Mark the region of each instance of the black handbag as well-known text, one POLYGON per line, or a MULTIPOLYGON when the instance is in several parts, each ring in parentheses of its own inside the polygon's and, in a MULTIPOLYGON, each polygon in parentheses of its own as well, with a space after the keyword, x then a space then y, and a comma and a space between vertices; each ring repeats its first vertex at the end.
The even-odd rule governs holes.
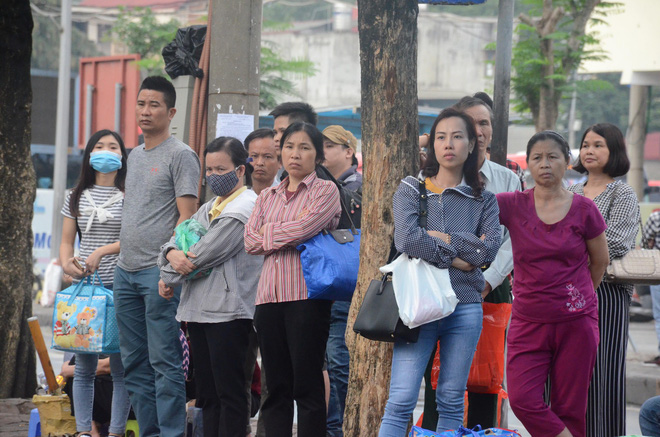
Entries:
MULTIPOLYGON (((399 316, 399 311, 394 294, 393 285, 390 279, 391 273, 387 273, 380 280, 376 279, 371 281, 353 326, 354 332, 370 340, 389 342, 400 340, 412 343, 417 342, 419 334, 419 327, 411 329, 404 325, 399 316)), ((418 222, 420 227, 426 228, 427 220, 427 194, 424 181, 419 180, 419 211, 418 222)), ((399 255, 394 248, 390 254, 388 263, 394 260, 399 255)))
POLYGON ((392 342, 399 339, 408 342, 417 342, 419 334, 419 327, 411 329, 404 325, 400 318, 392 284, 389 278, 392 274, 388 273, 379 280, 372 280, 368 289, 353 327, 354 332, 370 340, 392 342))

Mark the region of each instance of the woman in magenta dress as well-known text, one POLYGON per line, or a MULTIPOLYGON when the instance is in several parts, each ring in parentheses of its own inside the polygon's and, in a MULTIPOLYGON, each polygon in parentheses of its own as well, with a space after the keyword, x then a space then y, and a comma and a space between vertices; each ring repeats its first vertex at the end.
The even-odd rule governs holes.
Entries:
POLYGON ((570 148, 562 136, 552 130, 534 134, 527 146, 527 162, 536 186, 523 192, 502 193, 497 195, 500 208, 500 221, 510 231, 513 248, 515 279, 512 317, 508 338, 507 374, 509 397, 513 411, 533 437, 583 437, 585 433, 585 419, 588 389, 594 365, 599 338, 598 327, 598 302, 594 289, 599 285, 609 261, 604 221, 593 201, 570 192, 563 187, 563 177, 570 159, 570 148), (550 407, 544 401, 544 385, 549 376, 551 382, 550 407))

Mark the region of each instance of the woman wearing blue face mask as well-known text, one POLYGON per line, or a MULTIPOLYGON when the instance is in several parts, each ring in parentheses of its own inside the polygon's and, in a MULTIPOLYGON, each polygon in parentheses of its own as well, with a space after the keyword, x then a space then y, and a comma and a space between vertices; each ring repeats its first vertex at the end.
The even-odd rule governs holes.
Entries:
POLYGON ((216 196, 202 206, 192 217, 207 229, 207 233, 184 254, 177 247, 174 237, 162 247, 158 262, 161 272, 159 294, 168 300, 173 294, 173 287, 183 283, 176 319, 187 322, 195 366, 197 401, 203 412, 204 436, 244 437, 249 413, 244 371, 255 306, 255 299, 263 258, 245 253, 243 232, 257 198, 256 194, 244 185, 243 177, 249 178, 251 166, 247 165, 248 154, 239 140, 229 137, 220 137, 211 142, 204 151, 207 184, 216 196), (202 273, 211 269, 208 275, 201 274, 190 279, 187 273, 198 268, 202 273))
MULTIPOLYGON (((119 234, 122 215, 127 153, 122 139, 118 133, 107 130, 101 130, 90 137, 84 152, 80 177, 76 187, 68 194, 61 212, 64 216, 60 254, 60 261, 64 271, 77 281, 97 271, 106 288, 112 289, 115 268, 119 251, 119 234), (79 257, 74 258, 74 245, 77 232, 80 237, 79 257)), ((99 355, 93 354, 76 354, 76 364, 74 372, 73 399, 77 430, 80 436, 91 436, 93 429, 92 415, 94 395, 94 381, 99 355)), ((124 370, 118 353, 109 356, 113 382, 113 397, 109 433, 113 436, 124 436, 126 420, 131 405, 123 382, 124 370)))

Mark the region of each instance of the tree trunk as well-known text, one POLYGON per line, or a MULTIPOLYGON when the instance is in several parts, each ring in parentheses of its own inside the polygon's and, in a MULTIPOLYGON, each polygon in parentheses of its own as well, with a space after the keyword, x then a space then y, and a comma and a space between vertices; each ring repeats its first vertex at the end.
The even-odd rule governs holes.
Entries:
POLYGON ((575 56, 575 53, 583 51, 583 43, 582 38, 585 34, 587 24, 595 8, 602 3, 602 0, 585 0, 561 3, 569 9, 560 6, 556 6, 552 0, 543 0, 543 9, 542 16, 535 21, 523 13, 520 17, 521 21, 536 28, 536 32, 541 40, 541 58, 547 62, 542 69, 544 81, 539 91, 538 108, 530 104, 536 130, 540 131, 555 128, 559 114, 558 109, 562 94, 560 86, 566 83, 568 79, 579 66, 583 56, 575 56), (571 24, 565 51, 555 54, 554 41, 551 36, 557 29, 560 21, 566 17, 570 19, 571 24), (563 80, 557 81, 554 77, 558 65, 561 65, 563 80))
POLYGON ((380 276, 378 268, 386 263, 393 236, 392 198, 402 177, 416 173, 419 153, 417 107, 417 23, 418 7, 417 0, 358 0, 361 76, 362 141, 364 165, 363 205, 362 216, 361 263, 357 286, 350 311, 346 339, 351 358, 349 385, 344 421, 344 433, 346 437, 366 436, 373 437, 377 432, 388 395, 392 348, 390 344, 370 341, 355 335, 352 327, 370 281, 380 276))
POLYGON ((543 12, 542 16, 535 25, 540 39, 540 48, 542 57, 546 62, 542 69, 544 80, 539 91, 539 100, 538 115, 535 121, 535 126, 537 131, 541 131, 549 129, 554 129, 558 116, 557 84, 554 78, 552 77, 555 73, 555 63, 554 40, 548 36, 556 31, 559 22, 565 15, 565 10, 561 7, 554 7, 552 0, 543 0, 543 12))
POLYGON ((36 185, 30 150, 30 119, 32 95, 30 78, 31 34, 33 25, 29 0, 4 0, 0 13, 0 120, 0 192, 3 198, 0 210, 0 303, 0 318, 4 326, 0 333, 0 398, 17 397, 32 397, 36 388, 36 369, 35 352, 27 322, 32 313, 31 299, 32 283, 32 246, 33 238, 31 228, 36 185))

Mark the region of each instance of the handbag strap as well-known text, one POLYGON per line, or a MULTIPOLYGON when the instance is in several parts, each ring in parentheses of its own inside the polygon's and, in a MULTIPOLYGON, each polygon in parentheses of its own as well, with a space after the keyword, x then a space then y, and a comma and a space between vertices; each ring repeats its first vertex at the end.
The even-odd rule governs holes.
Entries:
POLYGON ((424 179, 418 179, 419 185, 419 202, 418 219, 418 223, 420 227, 426 229, 427 227, 428 205, 428 197, 424 179))
POLYGON ((80 295, 82 289, 85 284, 92 286, 88 302, 88 305, 91 306, 94 295, 97 288, 100 288, 101 294, 111 298, 113 297, 111 293, 107 290, 105 288, 99 275, 98 276, 98 271, 95 271, 93 276, 88 276, 82 280, 77 284, 68 301, 67 305, 72 305, 74 299, 80 295))
MULTIPOLYGON (((419 187, 419 195, 418 218, 418 225, 426 230, 427 227, 428 203, 428 196, 426 187, 424 179, 418 179, 419 187)), ((387 263, 389 264, 401 254, 396 248, 394 243, 394 239, 392 239, 390 251, 387 263)), ((382 276, 384 281, 388 275, 388 274, 382 276)))
POLYGON ((353 235, 357 235, 357 230, 352 219, 349 211, 345 204, 344 200, 340 193, 340 202, 341 208, 344 212, 350 223, 351 229, 351 231, 353 235))

